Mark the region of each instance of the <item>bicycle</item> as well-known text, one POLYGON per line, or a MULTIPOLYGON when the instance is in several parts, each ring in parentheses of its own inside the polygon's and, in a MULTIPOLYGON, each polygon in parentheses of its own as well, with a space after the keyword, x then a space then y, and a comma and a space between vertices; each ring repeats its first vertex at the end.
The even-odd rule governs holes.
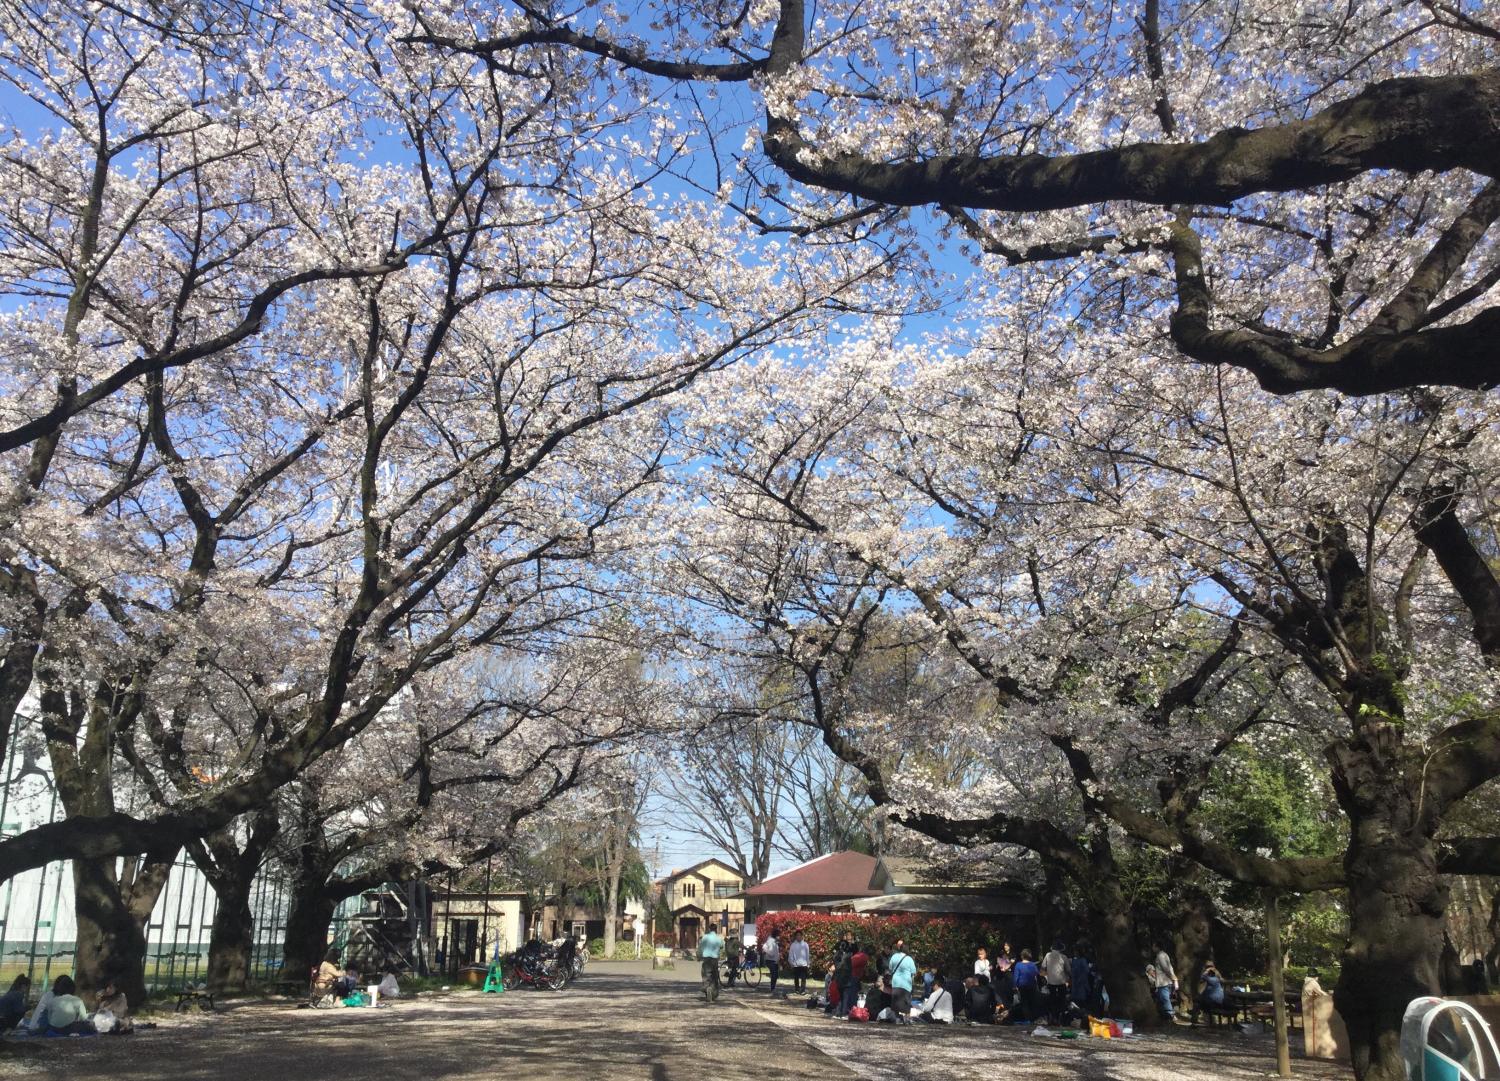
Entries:
POLYGON ((747 956, 736 965, 730 958, 721 959, 720 968, 720 982, 732 987, 737 979, 752 987, 759 985, 762 975, 762 970, 758 961, 747 956))

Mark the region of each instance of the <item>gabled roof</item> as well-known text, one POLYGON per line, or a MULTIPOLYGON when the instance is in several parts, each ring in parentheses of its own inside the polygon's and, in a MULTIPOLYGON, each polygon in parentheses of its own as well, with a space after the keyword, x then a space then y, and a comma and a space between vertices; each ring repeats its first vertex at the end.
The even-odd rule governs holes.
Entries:
POLYGON ((745 897, 761 897, 782 896, 844 898, 873 896, 881 891, 870 889, 869 884, 878 860, 873 856, 851 851, 842 851, 819 857, 766 880, 760 884, 745 891, 745 897))
POLYGON ((659 880, 659 884, 665 884, 687 876, 696 874, 709 865, 715 864, 739 878, 740 872, 719 858, 709 858, 684 869, 675 870, 670 874, 659 880))

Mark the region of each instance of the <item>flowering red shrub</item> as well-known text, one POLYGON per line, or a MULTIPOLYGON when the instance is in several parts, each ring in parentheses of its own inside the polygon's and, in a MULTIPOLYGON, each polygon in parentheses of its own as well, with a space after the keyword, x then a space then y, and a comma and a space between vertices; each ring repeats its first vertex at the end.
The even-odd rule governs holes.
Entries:
POLYGON ((899 938, 921 968, 934 967, 944 974, 962 974, 971 971, 976 948, 982 945, 995 952, 1003 941, 1010 941, 1017 957, 1021 946, 1015 923, 910 914, 867 916, 797 910, 762 914, 754 921, 758 940, 762 941, 774 931, 781 944, 783 957, 794 933, 801 930, 809 944, 813 973, 826 973, 836 943, 846 929, 873 954, 890 951, 899 938))

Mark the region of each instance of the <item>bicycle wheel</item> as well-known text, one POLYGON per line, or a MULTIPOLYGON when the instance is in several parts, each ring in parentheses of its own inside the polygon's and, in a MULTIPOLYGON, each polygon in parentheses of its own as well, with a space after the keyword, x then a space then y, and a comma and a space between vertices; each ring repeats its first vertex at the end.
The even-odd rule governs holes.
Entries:
POLYGON ((741 973, 741 977, 748 986, 758 986, 761 980, 762 974, 762 968, 758 965, 752 965, 746 967, 741 973))

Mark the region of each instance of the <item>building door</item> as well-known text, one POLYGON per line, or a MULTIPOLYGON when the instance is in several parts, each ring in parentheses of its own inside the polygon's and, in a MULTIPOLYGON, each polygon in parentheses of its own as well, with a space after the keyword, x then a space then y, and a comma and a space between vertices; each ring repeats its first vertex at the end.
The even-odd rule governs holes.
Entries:
POLYGON ((474 964, 477 944, 479 921, 475 919, 455 919, 449 921, 449 940, 452 947, 447 963, 456 969, 474 964))
POLYGON ((683 917, 679 923, 679 948, 685 950, 692 950, 696 948, 700 934, 700 920, 695 917, 683 917))

